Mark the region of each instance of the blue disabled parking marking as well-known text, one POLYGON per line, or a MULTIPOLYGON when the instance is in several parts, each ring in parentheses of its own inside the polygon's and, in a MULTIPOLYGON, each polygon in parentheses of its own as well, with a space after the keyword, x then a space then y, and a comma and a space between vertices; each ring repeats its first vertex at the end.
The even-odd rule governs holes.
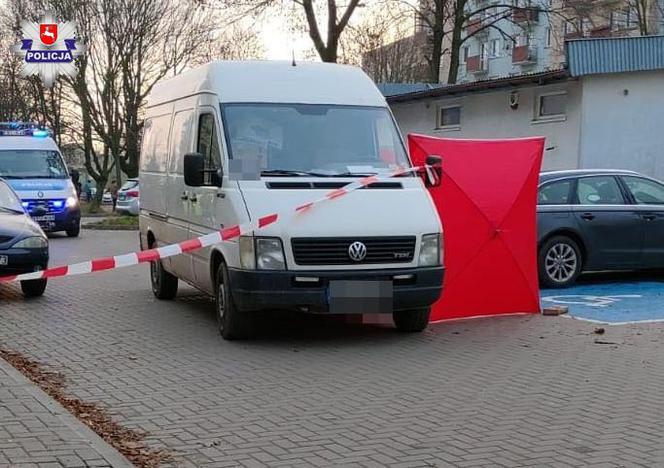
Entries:
POLYGON ((575 318, 593 322, 618 325, 619 324, 654 322, 664 322, 664 282, 644 281, 636 282, 618 282, 595 284, 585 284, 563 289, 545 289, 541 291, 542 308, 551 305, 563 305, 569 307, 569 315, 575 318))

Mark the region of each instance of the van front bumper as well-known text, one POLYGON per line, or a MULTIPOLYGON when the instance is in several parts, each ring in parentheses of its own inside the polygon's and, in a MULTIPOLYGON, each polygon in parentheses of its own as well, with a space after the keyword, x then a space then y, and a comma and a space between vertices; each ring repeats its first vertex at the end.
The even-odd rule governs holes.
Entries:
MULTIPOLYGON (((256 271, 229 269, 229 277, 232 295, 235 305, 239 310, 251 311, 275 309, 280 310, 292 310, 315 313, 330 313, 330 296, 329 289, 331 281, 351 281, 361 285, 365 282, 386 282, 392 285, 392 308, 386 307, 383 312, 390 313, 394 310, 406 310, 427 307, 434 303, 441 295, 444 276, 444 267, 434 267, 380 270, 274 271, 256 271)), ((349 309, 347 313, 364 313, 360 308, 349 309)))

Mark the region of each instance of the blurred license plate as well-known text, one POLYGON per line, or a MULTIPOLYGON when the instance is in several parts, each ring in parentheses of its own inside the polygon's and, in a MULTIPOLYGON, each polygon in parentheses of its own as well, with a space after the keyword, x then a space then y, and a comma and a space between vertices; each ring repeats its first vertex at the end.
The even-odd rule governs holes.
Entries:
POLYGON ((364 281, 342 280, 330 280, 327 295, 329 312, 333 314, 364 313, 391 313, 393 305, 393 285, 392 281, 364 281))
POLYGON ((3 266, 8 265, 8 256, 4 255, 0 255, 0 265, 3 266))
POLYGON ((38 216, 33 219, 39 223, 46 222, 51 222, 55 220, 55 216, 53 215, 46 215, 42 216, 38 216))
POLYGON ((126 197, 126 195, 124 194, 120 194, 118 198, 120 201, 124 201, 126 197))

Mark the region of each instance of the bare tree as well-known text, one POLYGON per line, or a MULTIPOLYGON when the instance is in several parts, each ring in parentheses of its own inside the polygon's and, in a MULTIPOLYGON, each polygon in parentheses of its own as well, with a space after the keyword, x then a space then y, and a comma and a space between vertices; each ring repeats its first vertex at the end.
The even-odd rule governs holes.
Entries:
POLYGON ((386 8, 386 4, 382 2, 376 5, 360 24, 349 26, 347 35, 342 38, 341 45, 341 57, 343 62, 362 66, 366 73, 376 82, 412 82, 425 81, 428 74, 427 64, 423 51, 427 38, 423 30, 413 35, 413 16, 399 7, 398 3, 391 8, 386 8))

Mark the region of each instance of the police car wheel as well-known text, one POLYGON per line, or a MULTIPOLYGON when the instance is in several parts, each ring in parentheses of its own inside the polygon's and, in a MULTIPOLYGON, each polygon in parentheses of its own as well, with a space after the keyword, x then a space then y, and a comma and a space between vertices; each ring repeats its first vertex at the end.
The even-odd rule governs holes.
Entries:
POLYGON ((150 262, 151 285, 153 293, 156 298, 163 300, 169 300, 174 299, 177 294, 178 286, 178 278, 165 270, 160 260, 150 262))
POLYGON ((229 277, 227 267, 223 262, 218 269, 216 277, 216 290, 215 313, 217 319, 219 331, 222 337, 226 340, 236 340, 249 338, 252 333, 252 327, 251 318, 248 312, 240 312, 235 306, 230 289, 229 277))
POLYGON ((67 236, 70 237, 74 238, 79 236, 80 232, 80 222, 68 229, 66 231, 67 236))
POLYGON ((429 322, 430 312, 430 307, 411 310, 393 311, 393 321, 397 329, 402 332, 421 332, 426 328, 429 322))
POLYGON ((47 279, 38 279, 36 280, 29 280, 21 281, 21 288, 23 293, 25 297, 30 298, 42 296, 44 294, 47 284, 47 279))

